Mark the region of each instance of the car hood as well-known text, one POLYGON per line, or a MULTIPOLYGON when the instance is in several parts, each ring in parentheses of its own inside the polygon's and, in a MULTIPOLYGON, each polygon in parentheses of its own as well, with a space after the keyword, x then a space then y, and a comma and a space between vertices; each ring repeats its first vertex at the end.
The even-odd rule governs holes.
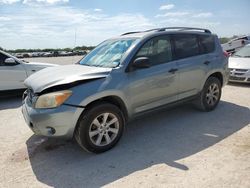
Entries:
POLYGON ((64 84, 69 84, 78 81, 94 79, 107 77, 110 72, 113 68, 109 68, 93 67, 80 65, 74 64, 76 65, 67 65, 52 67, 47 68, 40 71, 32 75, 26 79, 24 83, 27 87, 32 89, 34 93, 38 93, 48 88, 64 84))
POLYGON ((230 57, 229 59, 229 63, 228 67, 233 69, 237 68, 238 69, 250 69, 250 58, 230 57))
POLYGON ((59 65, 46 63, 32 62, 28 62, 30 63, 25 63, 23 64, 26 70, 28 71, 32 70, 33 72, 33 70, 38 71, 45 68, 50 67, 54 67, 59 65))
POLYGON ((35 66, 48 67, 59 66, 56 64, 45 63, 35 62, 29 62, 25 65, 31 66, 35 66))

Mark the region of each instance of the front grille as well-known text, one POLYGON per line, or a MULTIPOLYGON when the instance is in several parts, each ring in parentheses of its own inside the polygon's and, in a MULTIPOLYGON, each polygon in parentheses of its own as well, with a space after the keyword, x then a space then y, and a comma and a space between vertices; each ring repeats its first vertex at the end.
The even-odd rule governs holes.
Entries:
POLYGON ((244 73, 239 73, 235 72, 234 75, 239 76, 246 74, 244 73))
POLYGON ((229 80, 230 78, 230 80, 243 81, 245 80, 245 77, 240 77, 230 76, 229 80))
POLYGON ((27 95, 29 103, 32 104, 35 96, 34 91, 33 93, 32 89, 27 89, 27 95))
POLYGON ((247 69, 235 69, 235 71, 243 72, 247 72, 249 70, 247 69))

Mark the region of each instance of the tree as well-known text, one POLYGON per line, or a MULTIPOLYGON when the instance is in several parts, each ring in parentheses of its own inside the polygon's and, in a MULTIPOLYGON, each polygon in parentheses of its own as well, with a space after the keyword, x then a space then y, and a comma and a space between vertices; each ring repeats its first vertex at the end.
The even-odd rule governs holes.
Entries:
POLYGON ((221 37, 223 38, 219 38, 221 44, 227 43, 227 42, 231 40, 232 39, 225 37, 221 37))

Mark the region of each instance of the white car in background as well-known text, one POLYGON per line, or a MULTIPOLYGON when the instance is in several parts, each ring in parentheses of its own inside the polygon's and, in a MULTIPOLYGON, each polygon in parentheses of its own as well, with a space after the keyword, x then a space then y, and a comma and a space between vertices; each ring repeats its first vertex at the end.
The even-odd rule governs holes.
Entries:
POLYGON ((29 62, 22 60, 19 59, 5 52, 0 50, 0 94, 6 95, 4 94, 9 91, 14 90, 25 89, 24 83, 23 83, 26 78, 32 74, 38 71, 47 67, 57 66, 53 64, 41 63, 33 62, 29 62))
POLYGON ((241 82, 250 83, 250 44, 248 44, 232 55, 229 59, 229 64, 230 74, 229 81, 234 82, 241 82))

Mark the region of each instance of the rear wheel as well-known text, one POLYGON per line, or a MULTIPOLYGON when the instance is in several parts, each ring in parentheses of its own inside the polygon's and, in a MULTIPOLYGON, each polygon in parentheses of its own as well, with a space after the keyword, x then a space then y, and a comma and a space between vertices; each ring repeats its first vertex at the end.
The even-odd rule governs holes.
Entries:
POLYGON ((123 132, 124 126, 124 120, 123 115, 120 109, 116 106, 112 104, 106 103, 101 103, 93 106, 84 113, 80 118, 79 123, 77 129, 75 133, 75 137, 79 145, 84 149, 90 152, 99 153, 104 152, 114 147, 121 137, 123 132))
POLYGON ((209 77, 206 82, 204 86, 202 91, 199 96, 195 102, 196 107, 201 110, 204 111, 211 111, 215 109, 219 102, 221 97, 221 84, 218 78, 214 77, 209 77))

